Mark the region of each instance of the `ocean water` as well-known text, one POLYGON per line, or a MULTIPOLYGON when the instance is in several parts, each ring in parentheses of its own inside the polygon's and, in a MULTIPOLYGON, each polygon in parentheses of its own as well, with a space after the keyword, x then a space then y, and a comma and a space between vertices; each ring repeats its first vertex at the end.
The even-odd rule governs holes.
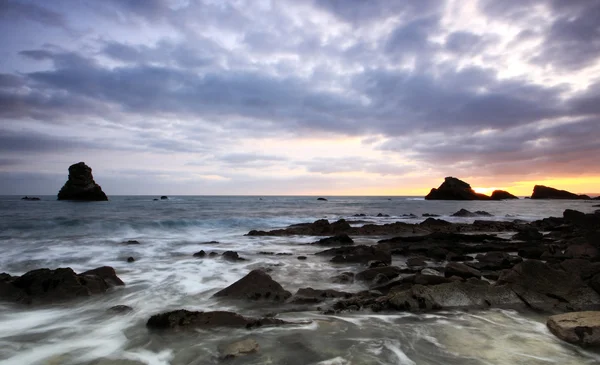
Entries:
MULTIPOLYGON (((495 216, 481 219, 530 221, 550 216, 561 216, 566 207, 590 213, 596 209, 588 201, 543 201, 527 200, 492 202, 427 201, 409 197, 328 197, 329 201, 317 201, 315 197, 240 197, 176 196, 164 201, 154 201, 154 196, 113 196, 109 202, 80 203, 56 201, 54 196, 42 196, 42 201, 21 201, 20 197, 6 196, 0 198, 0 270, 17 276, 36 268, 70 267, 78 272, 106 265, 114 267, 127 286, 113 289, 106 294, 58 305, 31 307, 0 303, 0 364, 79 364, 110 365, 219 364, 217 345, 250 337, 260 344, 257 354, 227 362, 233 364, 600 364, 600 353, 563 343, 548 332, 543 315, 505 310, 436 312, 428 314, 362 312, 328 316, 301 307, 287 306, 278 317, 282 319, 312 321, 308 324, 249 330, 218 329, 160 333, 149 332, 144 325, 151 315, 172 309, 207 310, 231 310, 250 317, 277 311, 277 307, 223 302, 211 298, 212 294, 241 278, 255 267, 270 267, 272 277, 293 293, 301 287, 358 291, 366 288, 359 283, 347 285, 330 283, 330 278, 344 271, 361 271, 358 265, 336 265, 312 254, 324 248, 305 245, 315 237, 248 237, 243 235, 253 229, 273 229, 323 218, 334 220, 341 218, 379 223, 402 221, 414 223, 422 221, 422 213, 438 214, 449 221, 470 222, 473 218, 453 218, 448 216, 462 207, 471 211, 484 210, 495 216), (219 252, 234 250, 248 260, 234 263, 216 259, 197 259, 191 255, 199 250, 219 252), (126 314, 111 314, 106 310, 115 305, 129 305, 135 310, 126 314), (264 256, 259 251, 293 254, 289 256, 264 256), (124 245, 126 240, 138 240, 140 245, 124 245), (308 255, 307 261, 297 260, 298 255, 308 255), (125 262, 130 255, 137 260, 133 263, 125 262), (404 217, 412 213, 419 218, 404 217), (390 217, 377 217, 378 212, 390 217)), ((369 244, 382 237, 358 237, 355 242, 369 244)), ((394 257, 394 264, 404 265, 402 258, 394 257)))

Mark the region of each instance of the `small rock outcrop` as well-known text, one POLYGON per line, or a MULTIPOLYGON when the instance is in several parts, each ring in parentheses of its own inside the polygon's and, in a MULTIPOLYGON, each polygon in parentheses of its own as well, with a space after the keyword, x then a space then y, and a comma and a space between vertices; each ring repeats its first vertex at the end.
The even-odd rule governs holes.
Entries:
POLYGON ((446 177, 444 182, 436 189, 436 188, 431 189, 430 193, 424 198, 427 200, 490 200, 490 197, 483 194, 476 193, 468 183, 454 177, 446 177))
POLYGON ((42 200, 38 197, 34 197, 24 196, 26 197, 22 197, 21 200, 30 201, 38 201, 42 200))
POLYGON ((96 184, 92 175, 92 169, 83 162, 80 162, 69 167, 69 175, 68 180, 58 193, 58 200, 92 201, 107 201, 108 199, 106 195, 101 189, 100 185, 96 184))
POLYGON ((592 199, 586 195, 578 195, 565 190, 561 190, 541 185, 535 185, 532 194, 531 199, 592 199))
POLYGON ((250 328, 271 325, 289 324, 282 320, 271 318, 263 318, 259 319, 246 317, 232 312, 224 311, 203 312, 183 310, 182 309, 154 315, 148 319, 146 326, 150 329, 161 330, 173 329, 198 328, 233 327, 236 328, 250 328))
POLYGON ((231 343, 218 345, 218 349, 219 353, 222 359, 229 359, 258 352, 260 348, 259 344, 253 339, 248 339, 238 341, 231 343))
POLYGON ((564 341, 585 347, 590 346, 600 346, 600 311, 585 311, 583 312, 573 312, 550 316, 547 321, 547 327, 554 335, 564 341))
POLYGON ((451 216, 456 217, 489 217, 493 215, 487 212, 483 211, 481 211, 471 212, 463 208, 456 212, 451 215, 451 216))
POLYGON ((280 302, 287 300, 291 296, 290 292, 285 290, 281 285, 272 279, 270 275, 261 270, 257 269, 252 271, 244 277, 222 290, 214 294, 214 297, 221 297, 233 299, 253 300, 264 300, 280 302))
POLYGON ((324 238, 312 243, 312 244, 323 245, 328 245, 330 246, 335 245, 337 246, 342 245, 350 245, 354 243, 353 239, 346 234, 342 234, 334 236, 325 238, 324 238))
POLYGON ((319 201, 327 201, 327 199, 322 197, 320 197, 316 199, 319 201))
POLYGON ((506 191, 502 190, 495 190, 492 192, 491 199, 494 200, 504 200, 515 199, 519 199, 518 197, 506 191))

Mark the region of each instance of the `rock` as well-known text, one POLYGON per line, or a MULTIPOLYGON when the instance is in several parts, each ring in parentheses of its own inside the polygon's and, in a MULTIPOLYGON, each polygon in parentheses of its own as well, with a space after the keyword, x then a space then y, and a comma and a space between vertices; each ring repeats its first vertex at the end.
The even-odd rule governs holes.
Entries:
POLYGON ((425 275, 439 276, 443 276, 443 274, 438 271, 434 269, 429 268, 425 268, 420 271, 420 274, 425 275))
POLYGON ((307 260, 307 257, 305 256, 298 256, 297 259, 300 260, 307 260))
POLYGON ((154 198, 153 201, 159 201, 159 199, 158 198, 154 198))
POLYGON ((547 327, 555 336, 567 342, 586 347, 600 346, 600 311, 586 311, 582 312, 573 312, 550 316, 547 321, 547 327))
MULTIPOLYGON (((378 217, 391 217, 387 214, 379 213, 375 216, 378 217)), ((408 215, 404 215, 402 216, 406 216, 408 215)))
POLYGON ((281 320, 267 317, 259 319, 246 317, 240 315, 232 312, 223 311, 203 312, 182 310, 173 311, 154 315, 149 318, 146 325, 149 329, 159 330, 192 328, 208 328, 223 327, 246 328, 286 324, 291 323, 281 320))
POLYGON ((13 277, 7 274, 2 274, 0 281, 0 300, 16 302, 27 304, 48 304, 73 299, 79 297, 85 297, 106 292, 111 286, 125 285, 116 275, 113 268, 108 267, 103 267, 92 270, 77 275, 71 268, 59 268, 54 270, 46 269, 39 269, 30 271, 19 277, 13 277))
POLYGON ((451 262, 446 265, 445 270, 444 276, 447 277, 456 276, 467 279, 468 278, 473 277, 477 278, 481 278, 481 273, 480 271, 468 266, 467 265, 455 262, 451 262))
POLYGON ((599 258, 600 254, 599 250, 595 247, 588 243, 584 243, 586 244, 570 245, 565 251, 565 256, 572 258, 579 258, 595 260, 599 258))
POLYGON ((22 197, 21 200, 32 201, 40 201, 40 198, 38 197, 34 197, 24 196, 26 197, 22 197))
POLYGON ((422 266, 426 266, 425 258, 421 257, 409 257, 406 262, 408 267, 422 266))
POLYGON ((488 200, 491 198, 483 194, 479 194, 474 191, 469 184, 459 179, 452 177, 446 177, 445 180, 437 189, 433 188, 425 198, 427 200, 488 200))
POLYGON ((168 196, 161 196, 160 199, 163 200, 168 200, 169 199, 168 196))
POLYGON ((595 274, 589 281, 589 286, 598 293, 600 294, 600 274, 595 274))
POLYGON ((465 209, 460 209, 460 210, 452 214, 451 216, 456 217, 469 217, 488 216, 493 216, 489 213, 484 211, 477 211, 473 213, 465 209))
POLYGON ((376 268, 389 266, 390 265, 386 262, 385 262, 378 260, 368 261, 367 266, 370 268, 376 268))
POLYGON ((400 275, 402 271, 399 267, 393 266, 387 266, 385 267, 371 268, 360 272, 355 275, 355 279, 361 281, 373 281, 378 274, 382 274, 386 276, 388 280, 396 277, 400 275))
POLYGON ((288 291, 284 290, 282 286, 271 278, 271 276, 261 270, 253 270, 241 279, 232 284, 226 288, 214 294, 213 297, 225 297, 231 299, 258 300, 264 300, 280 302, 287 300, 292 294, 288 291))
POLYGON ((372 281, 372 285, 375 286, 381 285, 389 282, 391 280, 387 276, 381 273, 378 273, 374 278, 372 281))
POLYGON ((539 260, 544 252, 545 252, 545 247, 536 246, 534 247, 525 247, 518 250, 518 255, 521 257, 529 259, 534 259, 539 260))
POLYGON ((99 185, 95 183, 92 174, 92 169, 83 162, 80 162, 69 167, 69 176, 67 181, 58 193, 58 200, 96 201, 108 201, 107 197, 99 185))
POLYGON ((135 262, 135 259, 132 257, 128 257, 126 261, 129 263, 135 262))
POLYGON ((111 307, 107 310, 108 312, 121 314, 128 313, 133 311, 133 308, 129 306, 123 305, 118 305, 111 307))
POLYGON ((327 199, 325 198, 320 197, 316 199, 319 201, 327 201, 327 199))
POLYGON ((494 200, 502 200, 515 199, 519 199, 518 197, 506 191, 500 190, 495 190, 492 192, 491 199, 494 200))
POLYGON ((253 339, 247 339, 238 341, 231 343, 225 344, 218 345, 218 349, 221 359, 229 359, 258 352, 260 347, 258 343, 253 339))
POLYGON ((588 230, 596 228, 600 228, 600 214, 586 214, 578 211, 567 209, 563 213, 563 217, 564 221, 580 228, 588 230))
POLYGON ((124 241, 123 244, 132 245, 136 245, 140 244, 140 242, 136 240, 126 240, 128 241, 124 241))
POLYGON ((425 213, 421 215, 423 216, 421 217, 438 217, 441 215, 436 214, 425 213))
POLYGON ((218 253, 216 252, 210 252, 208 256, 210 257, 214 257, 218 256, 218 253))
POLYGON ((330 262, 341 263, 359 263, 366 264, 370 261, 381 261, 388 264, 391 264, 391 256, 390 252, 381 249, 375 246, 370 246, 360 245, 358 246, 349 246, 330 249, 316 253, 316 255, 334 255, 330 262))
POLYGON ((587 280, 591 279, 595 275, 600 273, 600 262, 591 262, 585 259, 568 259, 563 261, 559 264, 560 269, 578 276, 583 280, 587 280))
POLYGON ((462 255, 456 254, 452 252, 448 252, 446 256, 446 260, 449 261, 462 262, 469 261, 473 261, 474 259, 473 257, 465 255, 462 255))
POLYGON ((342 234, 331 237, 323 238, 318 241, 311 243, 313 244, 324 245, 350 245, 354 243, 354 241, 346 234, 342 234))
POLYGON ((202 258, 204 258, 206 256, 206 252, 203 250, 201 250, 193 254, 193 257, 202 258))
POLYGON ((513 241, 514 240, 525 241, 527 242, 532 241, 538 241, 543 239, 543 234, 541 233, 536 229, 532 227, 528 226, 524 226, 519 229, 519 232, 512 236, 513 241))
POLYGON ((350 272, 345 272, 333 277, 331 281, 334 283, 343 284, 350 284, 354 282, 354 273, 350 272))
POLYGON ((563 190, 559 190, 551 187, 547 187, 542 185, 535 185, 532 194, 531 199, 590 199, 590 197, 583 195, 579 195, 563 190))
POLYGON ((235 251, 227 251, 222 254, 222 258, 228 261, 245 261, 246 259, 240 257, 238 253, 235 251))
POLYGON ((349 298, 353 294, 330 289, 324 290, 318 290, 311 288, 301 288, 294 295, 290 300, 291 303, 298 304, 302 304, 319 303, 329 299, 336 298, 349 298))

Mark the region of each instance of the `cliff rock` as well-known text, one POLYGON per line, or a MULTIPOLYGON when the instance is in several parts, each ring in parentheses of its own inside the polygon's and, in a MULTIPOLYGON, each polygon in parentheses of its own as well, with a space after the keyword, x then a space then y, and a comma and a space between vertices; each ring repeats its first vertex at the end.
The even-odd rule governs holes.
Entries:
POLYGON ((83 162, 80 162, 69 167, 69 175, 68 180, 58 193, 58 200, 96 201, 107 201, 108 199, 106 195, 98 184, 95 183, 92 174, 92 169, 83 162))
POLYGON ((531 199, 592 199, 586 195, 579 195, 569 192, 565 190, 559 190, 551 187, 547 187, 542 185, 536 185, 535 184, 531 199))
POLYGON ((433 188, 425 198, 427 200, 490 200, 490 197, 483 194, 479 194, 474 191, 469 184, 459 179, 452 177, 446 177, 445 180, 437 189, 433 188))

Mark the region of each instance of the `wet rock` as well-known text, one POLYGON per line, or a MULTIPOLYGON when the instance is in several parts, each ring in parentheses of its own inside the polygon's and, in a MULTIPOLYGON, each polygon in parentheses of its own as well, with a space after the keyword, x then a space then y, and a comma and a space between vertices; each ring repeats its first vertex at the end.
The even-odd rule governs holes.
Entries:
POLYGON ((205 312, 191 311, 181 309, 174 311, 153 315, 147 322, 146 326, 150 329, 159 330, 192 328, 208 328, 223 327, 246 328, 287 324, 291 323, 278 319, 265 317, 260 319, 245 317, 232 312, 222 311, 205 312))
POLYGON ((525 227, 520 228, 518 233, 512 236, 512 239, 515 240, 530 242, 531 241, 538 241, 543 239, 543 234, 541 233, 536 229, 532 227, 527 226, 523 226, 525 227))
POLYGON ((24 196, 26 197, 22 197, 21 200, 30 201, 40 201, 40 198, 38 197, 34 197, 24 196))
POLYGON ((367 215, 363 213, 359 213, 361 214, 354 214, 353 217, 366 217, 367 215))
POLYGON ((228 261, 244 261, 247 260, 239 256, 239 254, 235 251, 227 251, 222 254, 222 258, 228 261))
POLYGON ((529 259, 537 259, 539 260, 541 256, 545 251, 545 247, 540 246, 537 246, 533 247, 524 247, 518 250, 518 255, 521 257, 529 259))
POLYGON ((449 255, 456 255, 448 250, 448 249, 441 247, 433 247, 426 250, 425 254, 426 256, 437 260, 443 260, 449 255))
POLYGON ((389 266, 387 262, 385 262, 378 260, 368 261, 367 266, 370 268, 377 268, 382 267, 389 266))
POLYGON ((210 257, 214 257, 218 256, 218 253, 216 252, 210 252, 208 256, 210 257))
POLYGON ((531 199, 590 199, 590 197, 585 195, 579 195, 569 192, 565 190, 559 190, 551 187, 547 187, 542 185, 535 185, 532 194, 531 199))
POLYGON ((423 216, 421 217, 438 217, 441 215, 436 214, 425 213, 421 215, 423 216))
POLYGON ((353 294, 346 292, 339 291, 330 289, 323 290, 319 290, 311 288, 301 288, 296 292, 290 300, 291 303, 298 304, 306 304, 319 303, 329 299, 336 298, 350 298, 353 294))
POLYGON ((331 237, 324 238, 312 243, 312 244, 325 245, 330 245, 328 246, 335 245, 337 246, 342 245, 350 245, 354 243, 354 241, 346 234, 341 234, 331 237))
POLYGON ((375 286, 381 285, 389 282, 391 280, 387 276, 381 273, 378 273, 372 281, 372 285, 375 286))
POLYGON ((125 305, 115 305, 117 306, 110 307, 107 311, 111 313, 119 314, 123 314, 128 313, 133 311, 133 308, 129 306, 125 305))
POLYGON ((381 261, 391 265, 391 253, 378 248, 374 246, 359 245, 359 246, 344 247, 334 248, 316 253, 316 255, 334 255, 330 262, 339 263, 359 263, 366 264, 370 261, 381 261))
POLYGON ((327 201, 327 199, 322 197, 320 197, 316 199, 319 201, 327 201))
POLYGON ((253 339, 247 339, 243 340, 225 344, 220 344, 218 347, 219 354, 222 359, 229 359, 258 352, 260 348, 259 344, 253 339))
POLYGON ((585 311, 583 312, 574 312, 550 316, 547 321, 547 327, 554 335, 564 341, 585 347, 596 347, 600 346, 600 311, 585 311))
POLYGON ((287 300, 291 296, 290 292, 285 290, 281 285, 272 279, 270 275, 260 270, 253 270, 243 278, 237 281, 226 288, 214 294, 213 296, 217 297, 233 299, 256 300, 264 300, 280 302, 287 300))
POLYGON ((459 179, 452 177, 446 177, 445 180, 437 189, 433 188, 425 198, 427 200, 489 200, 490 198, 485 195, 476 193, 469 184, 459 179))
POLYGON ((512 256, 504 252, 493 251, 483 254, 479 254, 475 257, 481 265, 477 268, 488 270, 497 270, 506 269, 510 268, 522 260, 521 258, 512 256))
POLYGON ((203 250, 201 250, 193 254, 193 257, 202 258, 203 258, 207 255, 205 251, 203 250))
POLYGON ((500 190, 495 190, 492 192, 491 199, 494 200, 504 200, 515 199, 519 199, 518 197, 506 191, 500 190))
POLYGON ((110 287, 124 284, 116 275, 113 268, 107 267, 101 267, 78 275, 70 268, 59 268, 54 270, 46 269, 39 269, 30 271, 20 277, 4 274, 0 280, 0 300, 16 302, 27 304, 45 304, 64 301, 80 297, 85 297, 106 292, 110 287))
POLYGON ((124 241, 123 244, 132 245, 139 245, 140 243, 139 241, 135 240, 126 240, 128 241, 124 241))
MULTIPOLYGON (((378 217, 391 217, 387 214, 379 213, 375 216, 378 217)), ((404 215, 402 216, 407 216, 405 215, 404 215)))
POLYGON ((465 209, 460 209, 460 210, 452 214, 451 216, 456 217, 472 217, 485 216, 489 217, 494 215, 484 211, 481 211, 471 212, 465 209))
POLYGON ((133 257, 128 257, 127 260, 128 263, 132 263, 136 261, 135 260, 133 257))
POLYGON ((343 284, 350 284, 354 282, 354 273, 350 272, 344 272, 340 274, 333 277, 331 281, 334 283, 343 284))
POLYGON ((481 278, 481 273, 480 271, 468 266, 467 265, 455 262, 452 262, 446 265, 445 270, 444 276, 447 277, 456 276, 467 279, 468 278, 473 277, 477 278, 481 278))
POLYGON ((565 256, 572 258, 580 258, 593 260, 597 260, 600 256, 600 251, 595 247, 588 243, 584 244, 576 245, 570 245, 565 251, 565 256))
POLYGON ((473 257, 465 255, 460 255, 452 252, 448 252, 447 256, 446 254, 446 259, 447 261, 462 262, 469 261, 473 261, 474 259, 473 257))
POLYGON ((361 281, 366 281, 368 282, 373 281, 378 274, 382 274, 386 276, 388 280, 396 277, 400 275, 402 271, 399 267, 393 266, 388 266, 384 267, 371 268, 360 272, 355 275, 355 279, 361 281))
POLYGON ((92 174, 92 169, 83 162, 80 162, 69 167, 69 176, 67 181, 58 193, 58 200, 96 201, 107 201, 108 199, 106 195, 98 184, 95 183, 92 174))
POLYGON ((163 200, 168 200, 169 199, 168 196, 161 196, 160 199, 163 200))
POLYGON ((443 276, 443 275, 440 271, 430 268, 427 268, 423 269, 419 272, 423 275, 430 275, 439 276, 443 276))
POLYGON ((588 280, 594 276, 600 273, 600 262, 591 262, 585 259, 568 259, 563 261, 559 265, 560 269, 578 276, 583 280, 588 280))
POLYGON ((307 257, 305 256, 298 256, 297 259, 300 260, 307 260, 307 257))
POLYGON ((406 262, 408 267, 422 266, 426 266, 425 258, 423 257, 409 257, 406 262))

